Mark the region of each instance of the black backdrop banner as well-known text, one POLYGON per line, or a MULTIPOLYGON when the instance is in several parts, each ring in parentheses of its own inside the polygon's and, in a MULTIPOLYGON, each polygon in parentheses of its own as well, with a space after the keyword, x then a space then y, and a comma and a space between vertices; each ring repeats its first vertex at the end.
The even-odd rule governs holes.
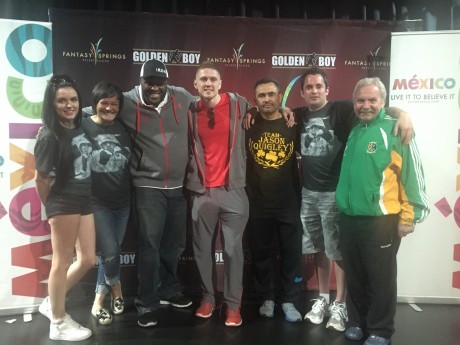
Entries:
MULTIPOLYGON (((314 66, 324 68, 328 74, 330 87, 329 99, 350 99, 356 81, 364 77, 377 76, 388 86, 390 63, 390 43, 392 31, 407 31, 402 23, 379 21, 306 20, 198 16, 116 12, 81 11, 50 9, 50 20, 52 24, 53 52, 53 73, 68 73, 75 79, 81 91, 84 105, 90 105, 91 90, 96 83, 103 80, 113 81, 126 91, 139 83, 139 74, 142 63, 151 58, 156 58, 164 62, 168 68, 170 84, 184 87, 194 94, 193 81, 197 66, 207 60, 213 61, 220 70, 223 82, 222 91, 235 91, 252 101, 252 86, 258 79, 269 76, 278 80, 283 91, 285 104, 292 108, 304 105, 297 79, 307 67, 314 66)), ((135 261, 136 241, 135 227, 131 224, 128 230, 122 255, 122 278, 125 294, 136 294, 136 276, 135 261)), ((191 247, 190 230, 187 230, 188 240, 187 248, 180 261, 179 272, 186 291, 198 291, 200 286, 191 247)), ((312 259, 304 262, 304 288, 317 289, 312 259)), ((222 254, 218 244, 216 257, 218 277, 222 267, 222 254)), ((245 266, 245 289, 251 286, 249 265, 245 266)), ((85 279, 85 285, 94 286, 96 270, 85 279)), ((250 256, 246 248, 247 258, 246 263, 250 264, 250 256)), ((222 284, 218 278, 218 288, 222 284)))

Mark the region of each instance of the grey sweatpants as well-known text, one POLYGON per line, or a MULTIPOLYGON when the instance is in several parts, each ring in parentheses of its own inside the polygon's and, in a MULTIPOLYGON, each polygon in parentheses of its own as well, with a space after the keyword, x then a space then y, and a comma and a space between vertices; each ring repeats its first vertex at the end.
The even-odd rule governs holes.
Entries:
POLYGON ((219 222, 221 227, 223 241, 224 261, 224 287, 223 296, 228 308, 235 310, 240 306, 243 288, 242 283, 244 260, 242 241, 243 234, 249 215, 249 205, 247 196, 244 188, 228 191, 223 187, 207 188, 206 194, 192 195, 192 212, 193 244, 194 254, 200 275, 203 293, 203 301, 215 304, 215 295, 213 281, 213 270, 215 258, 213 250, 213 238, 219 222))

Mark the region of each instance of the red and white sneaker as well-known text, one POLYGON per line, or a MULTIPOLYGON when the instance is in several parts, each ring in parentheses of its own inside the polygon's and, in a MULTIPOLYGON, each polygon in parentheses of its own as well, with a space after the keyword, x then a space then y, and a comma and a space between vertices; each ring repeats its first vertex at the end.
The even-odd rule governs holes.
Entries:
POLYGON ((201 302, 200 306, 198 308, 195 313, 196 316, 202 318, 208 318, 212 316, 212 312, 214 311, 215 305, 209 302, 201 302))
POLYGON ((240 309, 238 306, 237 310, 233 310, 229 308, 227 308, 226 312, 226 316, 225 325, 228 326, 233 327, 237 327, 241 325, 242 323, 242 319, 240 313, 240 309))

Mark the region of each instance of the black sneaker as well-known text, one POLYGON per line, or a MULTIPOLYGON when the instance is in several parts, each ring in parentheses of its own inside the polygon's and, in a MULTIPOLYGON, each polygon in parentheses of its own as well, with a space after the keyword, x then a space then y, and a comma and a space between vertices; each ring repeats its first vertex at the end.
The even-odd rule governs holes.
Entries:
POLYGON ((157 323, 157 319, 155 313, 151 311, 149 311, 145 313, 138 316, 138 325, 142 327, 151 327, 156 325, 157 323))
POLYGON ((175 296, 167 299, 161 300, 160 299, 160 304, 165 305, 170 305, 177 308, 184 308, 188 307, 192 305, 192 300, 191 300, 183 295, 179 294, 175 296))

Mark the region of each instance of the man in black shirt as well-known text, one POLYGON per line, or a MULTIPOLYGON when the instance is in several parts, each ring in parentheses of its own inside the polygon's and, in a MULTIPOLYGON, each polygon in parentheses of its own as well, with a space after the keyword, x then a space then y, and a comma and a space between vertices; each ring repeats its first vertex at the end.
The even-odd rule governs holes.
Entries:
POLYGON ((294 305, 299 296, 300 290, 301 227, 297 194, 299 181, 296 158, 297 132, 295 127, 287 127, 284 119, 279 110, 282 97, 278 83, 272 79, 261 79, 254 85, 255 99, 260 115, 256 117, 255 122, 246 133, 247 151, 247 189, 250 205, 250 214, 248 231, 251 254, 254 285, 263 302, 259 310, 260 315, 264 317, 274 317, 275 298, 278 297, 285 315, 286 320, 290 322, 298 322, 303 319, 294 305), (279 239, 281 290, 280 296, 275 296, 272 248, 275 235, 279 239))
MULTIPOLYGON (((302 251, 305 255, 314 255, 319 288, 319 295, 309 312, 305 315, 305 319, 316 324, 321 324, 324 318, 330 316, 325 327, 344 332, 348 318, 345 301, 346 295, 345 273, 342 268, 342 256, 339 245, 339 231, 337 223, 338 212, 335 200, 335 193, 340 172, 343 153, 349 134, 357 120, 353 110, 353 105, 351 101, 329 101, 327 97, 329 93, 328 79, 326 73, 319 68, 313 67, 305 71, 300 79, 301 95, 305 99, 306 106, 294 110, 299 133, 301 146, 300 151, 301 155, 302 185, 301 219, 303 226, 302 251), (335 274, 337 291, 335 301, 329 305, 329 285, 332 259, 335 263, 335 274)), ((387 113, 399 119, 395 126, 394 134, 401 130, 401 137, 406 144, 411 140, 412 126, 410 118, 397 108, 388 108, 387 113)))

